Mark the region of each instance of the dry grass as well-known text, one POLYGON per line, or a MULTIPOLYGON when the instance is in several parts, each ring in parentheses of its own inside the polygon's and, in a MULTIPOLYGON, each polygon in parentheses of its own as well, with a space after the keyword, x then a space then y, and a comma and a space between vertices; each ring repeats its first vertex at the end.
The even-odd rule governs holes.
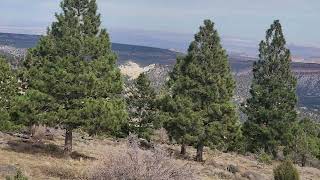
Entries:
MULTIPOLYGON (((18 138, 0 133, 0 179, 3 179, 9 173, 3 170, 6 166, 10 170, 15 169, 21 169, 24 174, 33 180, 54 179, 88 179, 87 176, 92 177, 93 172, 92 167, 99 167, 100 163, 114 164, 114 169, 121 169, 122 164, 129 168, 131 172, 137 167, 139 174, 145 170, 146 164, 153 162, 158 162, 158 165, 169 166, 165 167, 173 172, 187 169, 192 170, 197 178, 206 180, 213 179, 246 179, 254 177, 268 180, 272 179, 272 171, 279 162, 273 162, 272 165, 260 164, 255 156, 244 156, 235 154, 218 152, 205 149, 205 162, 201 163, 193 162, 192 159, 195 152, 194 148, 188 147, 188 158, 183 158, 174 155, 179 153, 180 146, 161 145, 161 149, 171 149, 174 159, 170 159, 162 150, 162 153, 138 150, 138 152, 127 147, 125 140, 115 141, 109 139, 101 140, 97 139, 91 140, 83 140, 80 135, 75 135, 74 144, 74 150, 78 153, 74 153, 72 158, 67 158, 61 155, 63 140, 63 132, 59 132, 54 136, 54 141, 44 140, 42 144, 36 144, 32 142, 23 142, 18 138), (228 165, 234 165, 240 170, 235 175, 227 171, 228 165), (134 155, 134 161, 127 162, 128 158, 134 155)), ((299 167, 298 168, 302 180, 315 180, 320 179, 320 170, 308 167, 303 168, 299 167)), ((153 171, 160 167, 155 166, 153 171)))
MULTIPOLYGON (((34 144, 31 139, 31 142, 23 142, 16 138, 11 136, 5 135, 0 136, 0 142, 4 142, 0 144, 0 166, 13 166, 17 168, 22 170, 23 174, 24 174, 31 179, 40 179, 38 180, 47 179, 78 179, 85 176, 85 170, 90 162, 92 161, 86 160, 81 161, 68 158, 63 157, 62 147, 58 144, 62 144, 62 136, 59 141, 48 141, 38 144, 34 144)), ((0 179, 4 179, 7 174, 0 172, 0 179)))

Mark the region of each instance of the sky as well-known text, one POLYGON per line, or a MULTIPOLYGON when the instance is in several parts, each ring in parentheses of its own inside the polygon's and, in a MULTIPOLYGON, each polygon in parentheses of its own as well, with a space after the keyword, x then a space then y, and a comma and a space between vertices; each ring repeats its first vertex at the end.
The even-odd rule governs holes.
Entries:
MULTIPOLYGON (((163 46, 168 42, 172 48, 184 46, 186 42, 192 40, 194 34, 202 23, 204 19, 210 19, 214 21, 219 32, 222 37, 240 41, 259 41, 264 38, 265 31, 275 19, 279 19, 283 26, 286 38, 289 43, 320 47, 320 0, 98 0, 99 11, 102 15, 103 27, 107 28, 111 33, 111 37, 114 42, 159 46, 163 46)), ((46 28, 54 19, 54 13, 59 11, 59 4, 60 0, 1 0, 0 13, 0 32, 7 32, 33 34, 39 34, 44 32, 46 28)))

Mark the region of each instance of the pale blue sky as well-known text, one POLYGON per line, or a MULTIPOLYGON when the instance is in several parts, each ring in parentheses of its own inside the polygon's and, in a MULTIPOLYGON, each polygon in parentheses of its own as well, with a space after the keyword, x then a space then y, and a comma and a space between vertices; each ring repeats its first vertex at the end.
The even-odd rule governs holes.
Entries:
MULTIPOLYGON (((102 15, 103 21, 103 26, 108 28, 114 37, 113 40, 118 42, 129 41, 138 41, 145 42, 143 38, 156 40, 159 39, 165 39, 169 42, 179 41, 179 38, 184 40, 192 38, 192 34, 198 30, 198 26, 202 23, 203 19, 212 19, 216 24, 220 34, 224 37, 228 37, 246 39, 257 41, 264 38, 265 31, 270 25, 274 19, 281 19, 288 42, 298 44, 320 46, 320 0, 98 0, 99 6, 99 10, 102 15)), ((54 19, 54 12, 59 11, 59 4, 60 0, 1 0, 0 13, 0 32, 38 33, 43 31, 54 19)))

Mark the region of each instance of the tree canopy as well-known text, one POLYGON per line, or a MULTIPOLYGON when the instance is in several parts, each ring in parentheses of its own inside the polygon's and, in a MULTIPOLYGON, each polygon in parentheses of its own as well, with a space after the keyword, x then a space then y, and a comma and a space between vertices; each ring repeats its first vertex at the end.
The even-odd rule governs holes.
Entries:
POLYGON ((95 0, 65 0, 61 2, 62 13, 56 15, 57 21, 53 22, 50 28, 48 28, 47 35, 42 37, 36 47, 29 50, 25 64, 25 72, 23 79, 27 82, 29 90, 38 91, 36 94, 43 94, 52 99, 57 106, 48 108, 53 112, 50 120, 66 129, 66 151, 70 152, 72 149, 72 130, 83 126, 91 134, 106 133, 112 135, 119 130, 127 118, 125 102, 121 97, 123 85, 121 74, 116 65, 117 56, 112 52, 110 40, 106 30, 100 28, 101 23, 100 16, 97 12, 97 5, 95 0))
POLYGON ((291 71, 291 55, 289 50, 286 46, 286 42, 282 30, 280 22, 277 19, 266 32, 266 39, 260 43, 259 53, 259 60, 253 64, 253 78, 250 92, 251 96, 245 104, 244 111, 248 118, 244 125, 244 133, 247 137, 248 150, 255 151, 262 149, 270 153, 275 153, 276 147, 279 145, 286 145, 292 134, 290 134, 290 128, 297 117, 297 113, 295 108, 297 103, 296 88, 297 81, 292 72, 291 71))
POLYGON ((14 125, 11 120, 10 114, 10 110, 12 106, 12 102, 14 97, 17 95, 18 91, 18 83, 17 78, 15 73, 10 66, 4 59, 0 58, 0 130, 4 130, 5 131, 14 129, 14 125))
POLYGON ((127 99, 128 108, 130 120, 129 124, 131 132, 136 134, 140 137, 149 140, 155 128, 156 112, 156 95, 155 90, 151 86, 151 82, 145 73, 141 73, 135 81, 127 99))
MULTIPOLYGON (((200 30, 195 36, 195 40, 191 43, 187 54, 184 58, 178 59, 177 63, 171 75, 171 82, 168 84, 171 86, 172 98, 176 100, 180 98, 182 102, 188 103, 190 113, 183 113, 191 119, 186 121, 188 126, 180 124, 182 128, 191 126, 191 124, 196 124, 201 126, 201 131, 197 134, 196 139, 193 143, 198 149, 197 159, 201 161, 202 157, 203 146, 208 146, 225 150, 231 150, 235 148, 236 140, 240 132, 240 126, 234 105, 232 99, 235 87, 235 82, 232 75, 226 52, 221 45, 218 33, 214 26, 214 23, 209 20, 204 20, 204 26, 200 26, 200 30)), ((172 118, 172 122, 168 122, 172 124, 182 123, 181 118, 172 118)), ((182 113, 179 109, 177 113, 182 113)))

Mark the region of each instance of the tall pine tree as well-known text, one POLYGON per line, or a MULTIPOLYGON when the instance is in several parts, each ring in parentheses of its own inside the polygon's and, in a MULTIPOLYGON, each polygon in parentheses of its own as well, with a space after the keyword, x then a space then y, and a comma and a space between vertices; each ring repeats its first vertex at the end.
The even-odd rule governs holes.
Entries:
POLYGON ((155 105, 156 95, 155 90, 151 87, 151 83, 146 74, 142 73, 135 81, 134 85, 129 93, 127 101, 129 111, 130 123, 129 123, 131 131, 136 134, 140 137, 149 140, 153 132, 154 128, 155 113, 156 113, 155 109, 155 105))
MULTIPOLYGON (((204 20, 204 26, 200 26, 200 31, 195 35, 195 39, 191 44, 188 50, 188 54, 182 59, 178 60, 174 70, 171 75, 171 87, 173 99, 182 99, 182 102, 189 102, 189 116, 190 120, 186 121, 184 126, 190 127, 194 124, 200 125, 199 131, 196 135, 193 145, 197 147, 197 152, 196 161, 203 161, 203 150, 204 146, 208 146, 225 150, 233 150, 236 148, 237 138, 240 137, 240 128, 234 105, 232 99, 235 87, 235 82, 233 78, 226 53, 226 51, 222 48, 217 30, 214 27, 214 23, 209 20, 204 20)), ((179 118, 173 118, 173 121, 180 121, 179 118)), ((173 123, 170 124, 176 124, 183 125, 181 122, 173 123)))
POLYGON ((50 122, 61 126, 66 129, 65 144, 65 151, 69 154, 72 150, 72 133, 74 129, 81 127, 87 130, 90 134, 105 133, 112 135, 117 134, 123 123, 125 123, 127 117, 125 103, 120 95, 123 87, 122 78, 120 72, 116 66, 116 55, 111 49, 111 45, 107 31, 100 28, 101 23, 100 16, 97 12, 97 5, 95 0, 63 0, 61 3, 62 13, 56 15, 57 21, 52 23, 51 27, 48 28, 47 35, 41 38, 37 46, 29 51, 25 65, 27 72, 24 76, 30 90, 45 94, 54 101, 57 107, 54 107, 51 113, 50 122))
POLYGON ((277 19, 266 33, 266 40, 260 43, 260 49, 259 60, 253 64, 253 78, 250 92, 251 96, 245 105, 244 112, 247 114, 248 118, 244 125, 244 134, 246 135, 248 151, 257 151, 262 149, 269 153, 275 153, 277 147, 275 146, 287 144, 290 137, 290 128, 297 117, 297 114, 295 109, 297 101, 296 92, 296 87, 297 81, 290 69, 291 58, 289 49, 287 49, 285 40, 280 22, 277 19))

